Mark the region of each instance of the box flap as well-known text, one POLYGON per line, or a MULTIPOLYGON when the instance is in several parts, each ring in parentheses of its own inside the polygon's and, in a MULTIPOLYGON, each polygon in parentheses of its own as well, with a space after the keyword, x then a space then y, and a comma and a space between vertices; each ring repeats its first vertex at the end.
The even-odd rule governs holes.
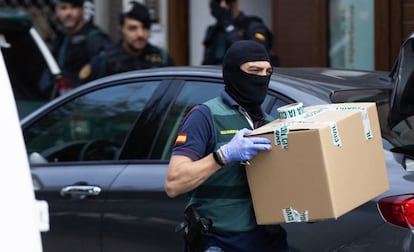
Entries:
POLYGON ((347 113, 361 113, 364 125, 368 135, 370 130, 367 107, 373 104, 368 102, 366 103, 349 103, 333 104, 315 105, 304 108, 304 113, 294 118, 282 119, 277 119, 265 125, 254 130, 250 135, 259 135, 269 133, 286 126, 289 130, 298 130, 319 129, 331 126, 330 122, 342 120, 350 115, 347 113))

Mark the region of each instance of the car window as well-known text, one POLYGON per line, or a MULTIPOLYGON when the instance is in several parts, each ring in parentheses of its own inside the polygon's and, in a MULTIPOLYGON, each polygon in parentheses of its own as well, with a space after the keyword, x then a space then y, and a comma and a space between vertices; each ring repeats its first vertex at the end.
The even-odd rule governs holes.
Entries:
MULTIPOLYGON (((156 143, 153 154, 154 154, 154 158, 159 158, 160 155, 162 160, 166 160, 170 158, 171 150, 183 118, 186 114, 194 105, 202 103, 214 97, 219 96, 223 88, 223 83, 216 83, 197 81, 187 81, 180 94, 177 98, 163 125, 160 130, 161 130, 160 136, 156 143)), ((262 107, 267 113, 271 114, 274 118, 278 118, 277 108, 289 103, 275 94, 268 94, 263 102, 262 107)))
POLYGON ((273 91, 269 91, 262 105, 262 109, 267 113, 273 117, 275 119, 279 118, 279 114, 276 110, 280 107, 295 102, 290 99, 287 98, 279 93, 273 91))
POLYGON ((279 115, 277 111, 277 107, 278 108, 292 102, 289 102, 286 100, 280 98, 280 97, 273 94, 268 94, 265 99, 265 100, 262 105, 263 110, 265 111, 275 119, 279 117, 279 115))
POLYGON ((194 105, 202 103, 214 97, 219 96, 223 88, 223 83, 219 83, 198 81, 187 81, 175 101, 171 110, 168 114, 163 125, 160 129, 160 133, 154 149, 153 156, 155 158, 165 160, 169 159, 172 147, 175 142, 178 130, 185 115, 194 105))
POLYGON ((80 161, 97 160, 112 160, 116 159, 119 150, 137 118, 141 113, 160 83, 156 80, 147 82, 113 86, 94 91, 81 96, 71 101, 48 114, 34 124, 23 130, 24 136, 29 157, 31 163, 36 162, 43 158, 50 162, 80 161))

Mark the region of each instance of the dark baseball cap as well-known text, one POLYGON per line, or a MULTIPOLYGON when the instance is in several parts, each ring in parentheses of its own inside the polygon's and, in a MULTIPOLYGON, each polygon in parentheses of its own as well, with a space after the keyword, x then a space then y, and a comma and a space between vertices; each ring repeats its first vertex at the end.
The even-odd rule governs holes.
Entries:
POLYGON ((130 4, 132 5, 130 9, 127 11, 123 12, 120 16, 120 24, 122 25, 124 21, 123 21, 125 17, 127 17, 142 22, 144 27, 147 29, 149 29, 151 25, 151 19, 150 14, 146 6, 141 4, 141 3, 135 1, 131 1, 130 4))
POLYGON ((74 6, 78 7, 82 7, 84 2, 84 0, 54 0, 54 3, 55 5, 63 3, 68 3, 73 5, 74 6))

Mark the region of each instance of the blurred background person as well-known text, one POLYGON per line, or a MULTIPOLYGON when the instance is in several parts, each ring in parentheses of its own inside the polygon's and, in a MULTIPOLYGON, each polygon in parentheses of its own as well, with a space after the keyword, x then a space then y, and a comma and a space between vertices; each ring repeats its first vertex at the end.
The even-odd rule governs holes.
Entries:
MULTIPOLYGON (((60 26, 61 31, 51 43, 51 47, 52 53, 55 57, 62 71, 63 78, 65 79, 64 83, 64 87, 59 87, 53 92, 56 96, 59 95, 60 91, 70 89, 79 86, 81 83, 79 77, 81 68, 91 60, 93 56, 97 55, 101 51, 112 44, 110 37, 92 22, 85 20, 84 4, 84 0, 55 0, 55 14, 60 26)), ((42 89, 45 90, 52 88, 43 86, 42 89)))
POLYGON ((101 77, 117 73, 134 70, 170 66, 174 65, 174 61, 167 51, 149 43, 151 21, 150 14, 147 7, 137 2, 131 1, 131 8, 120 14, 119 23, 119 29, 121 36, 120 42, 103 51, 93 58, 90 63, 86 65, 82 68, 80 76, 83 82, 87 82, 101 77))
MULTIPOLYGON (((273 38, 272 34, 260 18, 255 16, 248 16, 238 9, 240 0, 210 0, 210 9, 212 16, 216 19, 216 23, 214 25, 210 25, 207 29, 203 43, 204 47, 204 51, 202 65, 209 65, 222 64, 223 56, 232 43, 239 40, 253 40, 265 46, 269 54, 272 50, 273 38)), ((277 67, 278 63, 277 57, 272 56, 272 65, 277 67)))

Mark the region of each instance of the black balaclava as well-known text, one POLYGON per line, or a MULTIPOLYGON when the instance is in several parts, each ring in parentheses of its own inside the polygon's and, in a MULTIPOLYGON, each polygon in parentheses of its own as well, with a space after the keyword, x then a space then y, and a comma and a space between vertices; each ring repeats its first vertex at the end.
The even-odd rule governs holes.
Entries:
POLYGON ((270 58, 268 53, 264 46, 254 41, 248 40, 242 40, 234 43, 231 46, 227 51, 223 59, 223 77, 225 84, 225 90, 235 101, 247 111, 251 118, 255 121, 261 120, 263 117, 263 113, 261 107, 267 93, 268 85, 270 80, 270 76, 261 76, 244 72, 240 67, 244 63, 252 61, 268 61, 270 64, 270 58))

